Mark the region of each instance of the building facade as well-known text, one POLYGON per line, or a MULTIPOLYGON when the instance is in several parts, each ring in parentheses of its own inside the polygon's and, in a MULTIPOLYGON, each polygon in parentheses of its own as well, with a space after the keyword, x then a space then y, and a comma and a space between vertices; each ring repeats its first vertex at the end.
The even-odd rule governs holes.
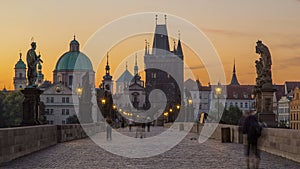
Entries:
POLYGON ((278 110, 277 115, 278 127, 289 127, 290 125, 290 100, 285 96, 283 96, 278 102, 278 110))
POLYGON ((300 91, 298 86, 297 85, 293 92, 293 98, 290 102, 290 127, 291 129, 295 129, 300 130, 300 98, 299 94, 300 96, 300 91))
MULTIPOLYGON (((40 89, 45 91, 40 95, 41 102, 43 102, 45 106, 46 114, 46 119, 49 124, 68 124, 67 119, 71 116, 76 115, 76 112, 79 112, 79 97, 81 96, 83 88, 82 87, 83 79, 84 75, 88 74, 89 78, 88 77, 90 86, 94 87, 95 75, 92 64, 88 56, 83 53, 79 51, 79 42, 74 38, 70 43, 70 50, 62 55, 58 60, 56 64, 55 68, 53 72, 53 82, 52 84, 47 81, 41 84, 40 89)), ((95 106, 92 107, 95 109, 95 106)))

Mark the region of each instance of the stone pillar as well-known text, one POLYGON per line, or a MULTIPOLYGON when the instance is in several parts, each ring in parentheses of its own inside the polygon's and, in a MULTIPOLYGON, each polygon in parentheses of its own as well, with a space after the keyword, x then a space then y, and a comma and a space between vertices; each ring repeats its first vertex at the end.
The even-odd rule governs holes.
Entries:
POLYGON ((21 91, 24 95, 23 108, 23 115, 22 124, 23 126, 38 125, 42 123, 39 121, 40 113, 40 95, 44 92, 36 88, 25 88, 25 89, 21 91))
POLYGON ((261 105, 260 110, 261 110, 258 115, 259 119, 260 120, 268 125, 268 127, 274 127, 276 126, 275 115, 273 112, 273 98, 275 90, 272 88, 266 89, 262 88, 261 93, 261 105))

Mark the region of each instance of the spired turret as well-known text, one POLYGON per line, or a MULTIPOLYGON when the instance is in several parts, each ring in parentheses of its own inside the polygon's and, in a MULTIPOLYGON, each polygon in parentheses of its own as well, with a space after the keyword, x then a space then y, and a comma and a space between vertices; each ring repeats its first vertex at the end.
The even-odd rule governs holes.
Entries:
POLYGON ((26 86, 27 81, 26 74, 26 65, 22 59, 22 53, 20 52, 19 60, 15 65, 15 75, 13 79, 14 83, 14 90, 24 89, 26 86))

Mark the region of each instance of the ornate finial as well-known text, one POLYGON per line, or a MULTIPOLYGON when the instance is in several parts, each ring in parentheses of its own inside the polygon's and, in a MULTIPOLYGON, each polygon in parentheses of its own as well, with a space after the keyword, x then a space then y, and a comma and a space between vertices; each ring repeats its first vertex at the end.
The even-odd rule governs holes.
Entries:
POLYGON ((31 42, 34 42, 34 37, 31 37, 31 42))
POLYGON ((128 67, 127 62, 126 60, 126 71, 128 67))
POLYGON ((108 64, 108 53, 110 52, 107 52, 107 66, 108 64))
POLYGON ((155 16, 156 24, 157 26, 158 15, 155 16))
POLYGON ((165 24, 167 24, 167 15, 164 15, 165 19, 165 24))
POLYGON ((74 33, 73 38, 74 36, 74 40, 76 40, 76 35, 74 33))
POLYGON ((234 57, 234 62, 233 73, 237 72, 236 71, 235 64, 235 59, 234 57))
POLYGON ((180 34, 181 36, 180 31, 180 30, 178 30, 178 40, 180 40, 180 34))
POLYGON ((20 49, 19 51, 20 61, 22 58, 22 54, 20 49))
POLYGON ((135 55, 135 66, 137 66, 137 52, 135 55))
POLYGON ((148 48, 147 52, 149 55, 149 49, 150 47, 149 43, 150 45, 149 41, 147 44, 148 44, 148 48))

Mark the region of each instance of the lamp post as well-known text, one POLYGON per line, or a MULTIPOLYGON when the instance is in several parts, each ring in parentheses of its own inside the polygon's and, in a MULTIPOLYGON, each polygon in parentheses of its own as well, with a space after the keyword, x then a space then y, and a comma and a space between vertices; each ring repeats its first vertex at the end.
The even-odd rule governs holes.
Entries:
POLYGON ((218 104, 218 122, 220 119, 220 115, 219 106, 220 108, 219 101, 220 96, 222 93, 222 88, 220 82, 218 82, 218 84, 215 89, 215 92, 217 96, 218 104))
POLYGON ((193 102, 191 98, 189 98, 188 101, 188 121, 189 121, 194 118, 193 117, 192 114, 193 116, 192 107, 193 102))

